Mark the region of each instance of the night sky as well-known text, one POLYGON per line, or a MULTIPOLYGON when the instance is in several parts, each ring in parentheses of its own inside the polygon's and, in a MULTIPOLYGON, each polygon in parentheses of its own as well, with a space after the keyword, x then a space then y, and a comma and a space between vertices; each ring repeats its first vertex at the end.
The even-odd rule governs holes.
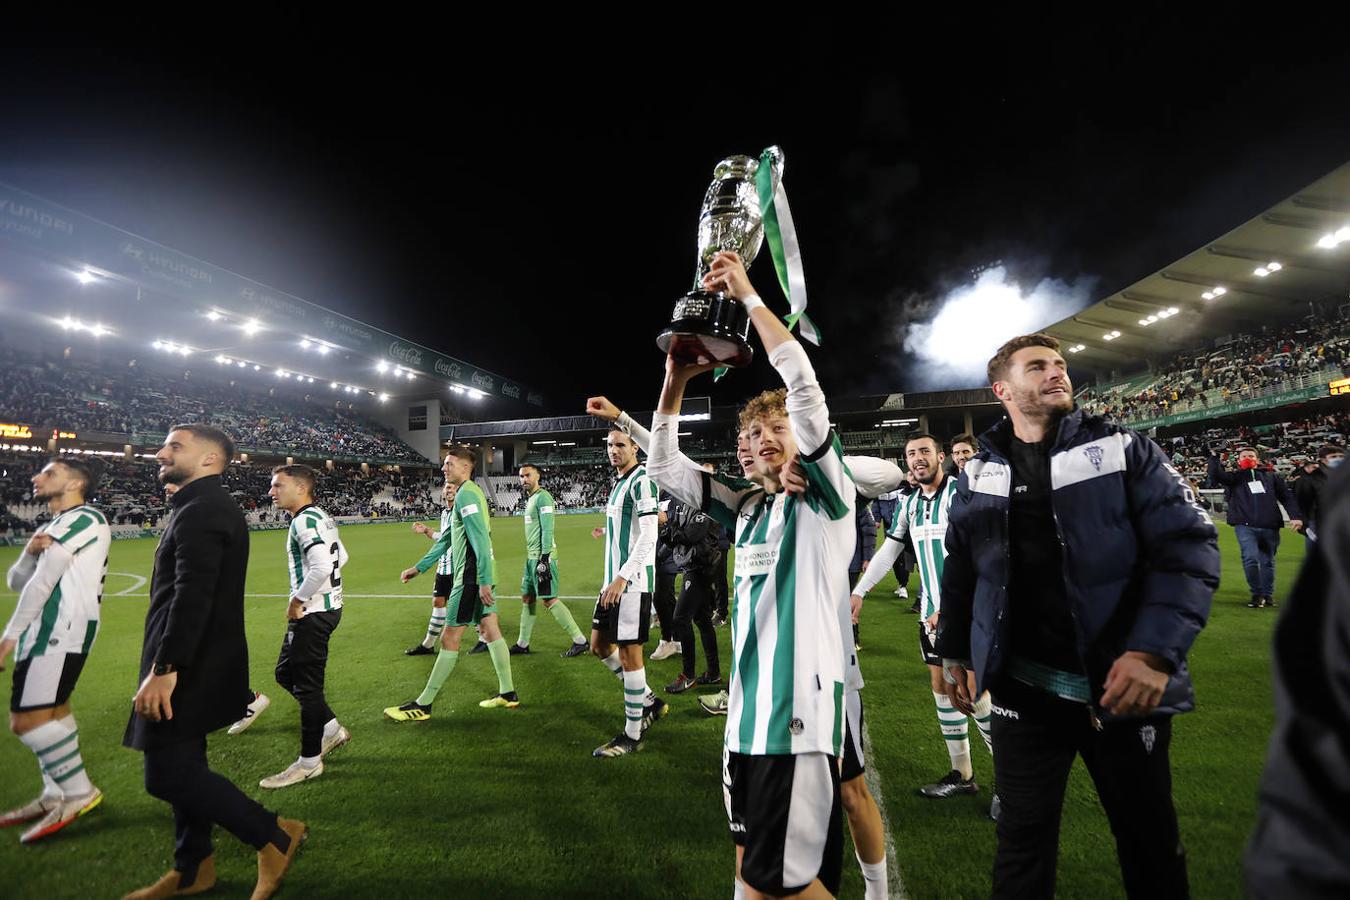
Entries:
MULTIPOLYGON (((447 52, 325 50, 240 57, 237 47, 174 59, 135 51, 69 50, 51 67, 52 51, 9 51, 0 96, 0 179, 193 255, 544 390, 549 412, 578 413, 587 393, 605 392, 630 409, 652 408, 662 367, 654 342, 676 298, 692 286, 698 205, 720 157, 780 144, 787 155, 786 183, 800 235, 813 315, 826 339, 814 356, 827 391, 853 394, 915 389, 922 381, 901 348, 906 325, 931 318, 946 292, 970 280, 970 271, 1001 260, 1022 284, 1048 277, 1093 285, 1095 300, 1182 256, 1350 159, 1349 55, 1318 57, 1307 39, 1291 45, 1262 32, 1244 47, 1148 22, 1068 35, 1041 28, 1016 38, 992 27, 982 39, 964 30, 898 32, 890 48, 783 46, 791 72, 764 79, 772 55, 735 65, 720 84, 700 52, 616 55, 577 45, 553 52, 525 47, 475 58, 447 52)), ((717 402, 732 402, 774 380, 762 358, 753 368, 709 389, 717 402)), ((766 252, 750 272, 766 301, 785 312, 766 252)))

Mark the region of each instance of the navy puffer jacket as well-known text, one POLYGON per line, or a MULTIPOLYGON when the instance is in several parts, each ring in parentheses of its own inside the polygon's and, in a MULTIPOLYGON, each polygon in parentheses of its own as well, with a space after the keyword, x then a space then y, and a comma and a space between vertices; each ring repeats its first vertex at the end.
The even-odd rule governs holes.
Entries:
MULTIPOLYGON (((1167 714, 1193 710, 1194 695, 1186 663, 1188 649, 1205 624, 1221 569, 1215 528, 1183 477, 1150 440, 1126 428, 1076 410, 1060 421, 1051 452, 1052 505, 1059 541, 1063 551, 1065 587, 1074 619, 1078 647, 1096 703, 1113 662, 1127 650, 1153 653, 1168 660, 1173 670, 1157 712, 1167 714)), ((1009 541, 1011 422, 1006 420, 980 436, 981 450, 962 472, 950 512, 942 586, 943 599, 936 651, 945 658, 972 661, 981 693, 1004 668, 1009 654, 1009 541)))

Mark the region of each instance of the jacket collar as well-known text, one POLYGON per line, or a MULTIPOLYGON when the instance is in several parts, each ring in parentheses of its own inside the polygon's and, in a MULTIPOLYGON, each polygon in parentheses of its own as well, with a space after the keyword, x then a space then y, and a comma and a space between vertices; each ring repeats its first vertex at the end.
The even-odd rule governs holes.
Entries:
MULTIPOLYGON (((981 448, 992 453, 1005 461, 1010 457, 1013 437, 1013 426, 1010 418, 1005 418, 981 434, 978 439, 981 448)), ((1052 451, 1059 450, 1071 444, 1081 428, 1085 417, 1084 410, 1076 409, 1060 420, 1054 435, 1052 451)))
POLYGON ((220 475, 210 475, 196 479, 180 488, 170 499, 170 505, 176 509, 191 499, 209 490, 216 490, 223 489, 222 479, 220 475))

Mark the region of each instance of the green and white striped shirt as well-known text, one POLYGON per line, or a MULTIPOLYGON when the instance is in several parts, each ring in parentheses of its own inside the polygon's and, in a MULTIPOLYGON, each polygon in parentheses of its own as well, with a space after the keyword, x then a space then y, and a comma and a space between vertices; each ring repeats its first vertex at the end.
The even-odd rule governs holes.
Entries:
POLYGON ((941 582, 946 555, 945 540, 951 503, 956 493, 957 478, 945 475, 943 480, 931 496, 925 496, 922 486, 900 501, 885 545, 870 562, 867 570, 860 577, 853 593, 864 596, 890 571, 903 546, 904 539, 907 533, 914 546, 921 583, 922 618, 927 619, 941 609, 941 582))
POLYGON ((111 544, 111 531, 105 516, 91 505, 81 505, 61 512, 37 532, 51 536, 55 542, 37 558, 23 552, 10 570, 8 581, 10 588, 20 593, 20 599, 2 637, 16 640, 15 663, 33 656, 69 653, 88 653, 98 632, 101 600, 111 544))
POLYGON ((795 340, 777 347, 770 359, 788 387, 787 412, 809 482, 805 495, 769 494, 747 481, 707 473, 678 452, 678 416, 654 415, 648 467, 657 483, 682 501, 705 511, 735 534, 735 597, 732 612, 732 658, 725 745, 732 753, 774 755, 819 752, 839 756, 842 744, 845 676, 841 607, 848 595, 847 571, 856 543, 854 512, 856 488, 843 458, 839 440, 830 427, 828 408, 805 352, 795 340))
POLYGON ((296 512, 291 520, 286 547, 291 596, 302 600, 304 614, 340 609, 343 604, 341 569, 348 561, 348 554, 340 539, 336 521, 316 505, 308 505, 296 512))
POLYGON ((645 540, 641 520, 649 516, 653 527, 660 511, 657 487, 647 475, 645 466, 637 464, 617 480, 609 496, 606 509, 604 585, 608 585, 617 577, 623 577, 628 583, 627 591, 652 592, 656 586, 654 573, 656 529, 651 527, 645 540))
POLYGON ((451 529, 451 521, 453 514, 453 508, 449 507, 442 511, 440 518, 440 529, 431 535, 435 546, 443 546, 443 551, 436 564, 436 575, 453 575, 453 561, 450 549, 451 529))

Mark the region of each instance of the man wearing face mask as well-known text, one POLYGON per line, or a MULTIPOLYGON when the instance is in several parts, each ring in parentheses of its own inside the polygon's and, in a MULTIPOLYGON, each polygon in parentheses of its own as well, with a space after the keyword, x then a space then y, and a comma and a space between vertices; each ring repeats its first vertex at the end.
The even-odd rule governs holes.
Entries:
POLYGON ((1343 463, 1344 451, 1338 447, 1327 445, 1319 449, 1316 467, 1304 473, 1294 485, 1294 493, 1297 503, 1304 515, 1304 534, 1309 542, 1316 541, 1320 516, 1320 498, 1328 478, 1332 471, 1343 463))
POLYGON ((1278 504, 1289 514, 1289 526, 1296 531, 1302 527, 1302 514, 1298 504, 1283 478, 1273 471, 1260 468, 1259 453, 1254 447, 1240 447, 1238 453, 1238 472, 1226 471, 1216 453, 1210 455, 1208 465, 1209 480, 1224 488, 1227 507, 1227 522, 1234 527, 1240 550, 1244 572, 1251 592, 1248 608, 1274 607, 1275 557, 1283 521, 1278 504))

